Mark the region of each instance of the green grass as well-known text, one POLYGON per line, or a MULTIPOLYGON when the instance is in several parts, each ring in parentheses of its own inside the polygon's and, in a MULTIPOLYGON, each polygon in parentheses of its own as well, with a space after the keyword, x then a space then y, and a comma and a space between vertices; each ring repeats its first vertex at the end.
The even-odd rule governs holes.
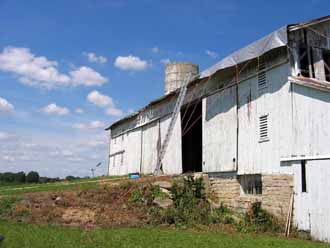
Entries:
POLYGON ((10 222, 4 221, 0 221, 0 233, 4 235, 6 239, 2 247, 4 248, 17 247, 32 247, 36 248, 55 247, 114 247, 123 247, 127 248, 132 247, 136 248, 141 247, 168 247, 172 248, 179 247, 206 247, 229 248, 288 248, 307 248, 330 247, 323 244, 299 240, 287 240, 283 238, 260 235, 226 234, 215 232, 197 232, 177 230, 170 230, 153 228, 137 229, 139 228, 123 229, 97 229, 87 232, 80 229, 50 226, 41 226, 10 222))
MULTIPOLYGON (((36 192, 55 191, 83 189, 88 189, 99 186, 99 178, 94 178, 92 179, 87 179, 75 180, 66 184, 67 183, 59 182, 54 183, 36 184, 18 184, 6 185, 0 186, 0 196, 3 195, 14 195, 26 193, 36 192)), ((119 177, 105 177, 106 180, 110 179, 113 180, 121 178, 119 177)))

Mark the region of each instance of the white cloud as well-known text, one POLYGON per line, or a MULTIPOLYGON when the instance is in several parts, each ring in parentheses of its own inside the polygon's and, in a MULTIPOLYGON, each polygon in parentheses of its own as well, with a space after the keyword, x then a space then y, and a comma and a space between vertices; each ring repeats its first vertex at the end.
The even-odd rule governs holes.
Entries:
POLYGON ((73 128, 78 129, 96 129, 105 128, 105 124, 103 122, 99 121, 92 121, 88 123, 77 123, 72 126, 73 128))
POLYGON ((69 114, 70 113, 69 109, 68 109, 64 107, 60 107, 55 104, 57 103, 52 103, 42 108, 41 111, 48 114, 65 115, 69 114))
POLYGON ((114 116, 118 117, 123 115, 123 111, 117 108, 113 107, 110 107, 106 109, 105 113, 110 116, 114 116))
POLYGON ((151 49, 153 53, 159 53, 160 49, 156 46, 157 47, 154 47, 151 49))
POLYGON ((79 114, 83 114, 84 112, 84 110, 80 108, 76 108, 75 111, 75 112, 79 114))
POLYGON ((160 62, 165 65, 171 62, 169 58, 164 58, 166 59, 161 59, 160 62))
POLYGON ((115 61, 114 66, 122 70, 140 71, 147 69, 150 65, 147 61, 143 60, 142 60, 138 57, 131 55, 127 56, 118 56, 115 61))
POLYGON ((95 90, 88 94, 87 99, 90 102, 99 107, 106 108, 105 113, 110 116, 118 116, 116 117, 123 115, 123 111, 116 107, 114 102, 112 98, 99 92, 95 90))
POLYGON ((205 51, 206 55, 207 55, 212 58, 217 58, 218 57, 218 53, 214 52, 216 51, 207 50, 205 51))
POLYGON ((85 52, 83 53, 88 59, 88 61, 94 63, 98 63, 103 64, 107 62, 107 58, 104 56, 97 56, 95 53, 91 52, 87 53, 85 52))
POLYGON ((97 169, 96 174, 101 175, 107 172, 107 149, 106 149, 108 137, 104 131, 95 129, 93 132, 81 132, 73 139, 71 135, 61 133, 40 135, 40 133, 30 133, 28 137, 22 134, 15 133, 15 138, 4 142, 0 142, 0 164, 5 164, 6 166, 0 166, 0 173, 6 170, 15 171, 29 171, 34 170, 39 172, 41 176, 64 177, 68 175, 83 176, 90 175, 90 170, 91 166, 95 165, 99 162, 102 162, 102 166, 97 169))
POLYGON ((88 67, 83 66, 78 69, 70 72, 72 84, 76 85, 95 86, 100 86, 107 82, 108 80, 100 74, 92 69, 88 67))
POLYGON ((7 100, 3 98, 0 97, 0 112, 10 112, 14 110, 14 106, 7 100))
POLYGON ((9 47, 11 46, 3 48, 5 49, 0 54, 0 70, 13 73, 18 79, 22 83, 30 86, 48 89, 51 89, 64 86, 76 86, 81 85, 90 86, 101 85, 108 81, 107 79, 99 74, 99 73, 88 67, 81 67, 75 70, 71 71, 67 74, 59 72, 58 68, 58 64, 56 61, 52 61, 43 56, 38 57, 32 53, 29 48, 15 47, 9 47))
POLYGON ((100 107, 102 107, 113 106, 114 104, 112 98, 108 96, 104 95, 101 93, 95 90, 91 92, 90 92, 87 97, 87 100, 92 103, 100 107))

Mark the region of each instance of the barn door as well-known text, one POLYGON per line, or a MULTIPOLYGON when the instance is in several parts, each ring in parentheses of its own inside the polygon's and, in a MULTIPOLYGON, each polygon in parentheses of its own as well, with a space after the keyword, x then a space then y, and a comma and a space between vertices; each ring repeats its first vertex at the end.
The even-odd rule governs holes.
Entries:
POLYGON ((234 86, 229 88, 208 97, 203 100, 203 161, 204 159, 203 171, 212 172, 227 172, 236 170, 237 148, 237 117, 236 86, 234 86))
POLYGON ((158 122, 152 122, 142 128, 142 157, 141 172, 144 174, 149 174, 153 173, 156 167, 157 159, 158 154, 157 145, 159 134, 159 129, 158 122))
POLYGON ((301 163, 296 170, 295 175, 295 219, 299 229, 302 230, 310 231, 312 237, 317 240, 328 242, 330 241, 330 193, 329 195, 330 187, 330 160, 315 160, 301 163))

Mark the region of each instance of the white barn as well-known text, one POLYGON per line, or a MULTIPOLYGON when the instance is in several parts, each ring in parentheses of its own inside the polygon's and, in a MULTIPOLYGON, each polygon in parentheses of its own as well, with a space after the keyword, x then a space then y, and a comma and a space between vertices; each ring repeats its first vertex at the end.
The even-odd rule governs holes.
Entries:
MULTIPOLYGON (((188 90, 162 163, 163 172, 170 175, 188 172, 200 172, 207 173, 210 179, 210 188, 218 197, 219 201, 231 207, 244 210, 251 202, 257 200, 262 201, 263 207, 280 217, 286 218, 291 201, 291 195, 294 194, 293 220, 298 229, 310 232, 313 238, 324 241, 330 241, 330 179, 330 111, 330 16, 307 22, 283 27, 244 48, 230 55, 200 74, 199 78, 189 83, 188 90)), ((188 72, 198 73, 198 67, 188 63, 167 64, 165 91, 165 95, 149 104, 137 112, 114 123, 107 129, 110 133, 109 175, 122 175, 135 172, 149 174, 155 171, 160 146, 165 136, 184 75, 188 72)))

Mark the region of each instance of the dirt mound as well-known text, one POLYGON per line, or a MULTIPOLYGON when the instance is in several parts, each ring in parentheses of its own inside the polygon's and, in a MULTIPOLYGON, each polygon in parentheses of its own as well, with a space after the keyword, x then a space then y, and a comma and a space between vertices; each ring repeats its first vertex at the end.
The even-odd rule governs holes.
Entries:
POLYGON ((161 179, 157 178, 144 178, 132 181, 126 180, 112 184, 103 184, 96 188, 85 190, 67 191, 45 192, 31 193, 23 195, 21 200, 15 204, 8 218, 14 219, 30 223, 57 224, 71 226, 78 226, 88 228, 97 226, 106 227, 122 227, 141 226, 150 222, 150 217, 149 210, 155 197, 153 196, 154 188, 159 187, 152 184, 157 180, 170 181, 170 177, 162 177, 161 179))

